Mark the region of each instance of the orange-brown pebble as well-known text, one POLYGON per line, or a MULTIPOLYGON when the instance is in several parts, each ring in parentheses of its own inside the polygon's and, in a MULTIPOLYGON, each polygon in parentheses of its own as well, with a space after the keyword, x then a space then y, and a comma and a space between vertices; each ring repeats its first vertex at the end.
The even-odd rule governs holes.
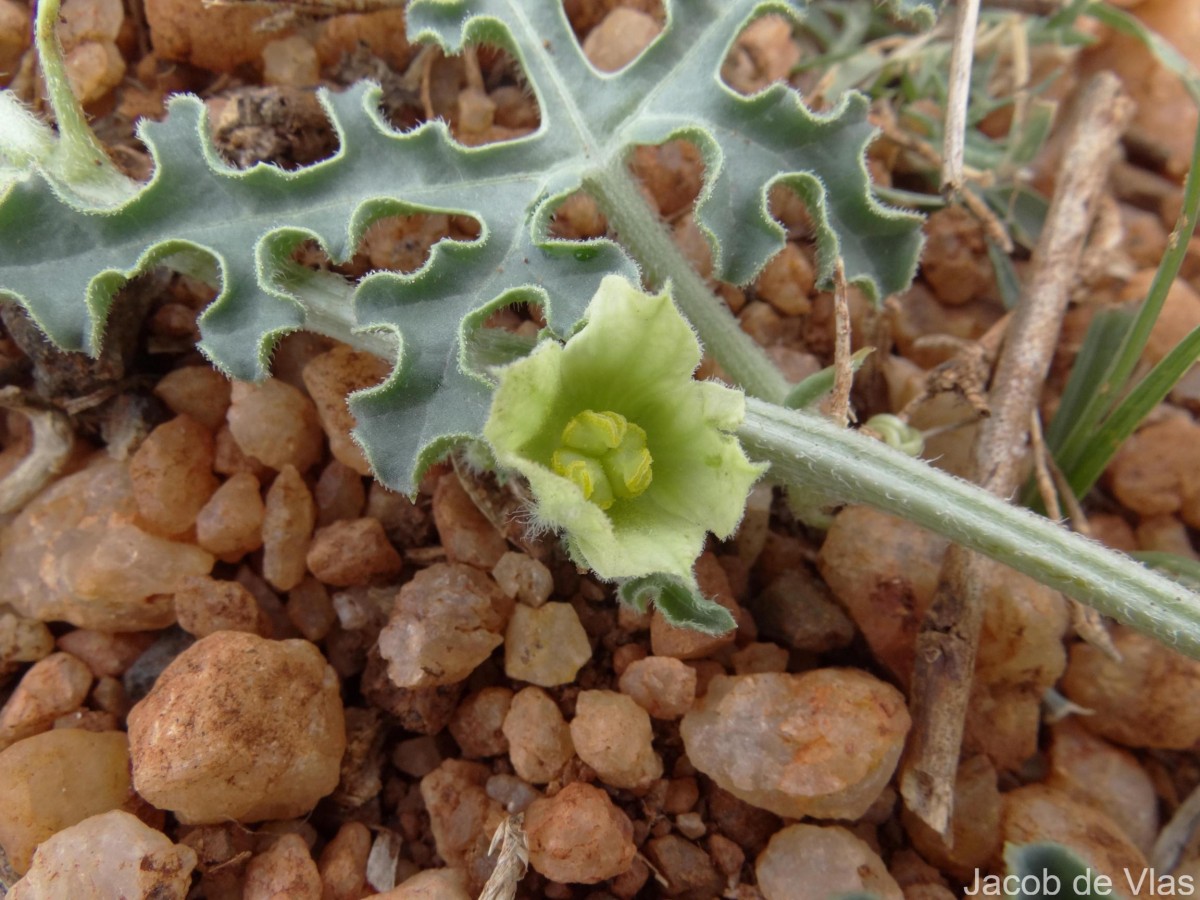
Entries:
POLYGON ((241 472, 233 475, 219 487, 198 514, 196 521, 197 543, 206 550, 226 562, 235 562, 261 546, 265 510, 257 477, 247 472, 241 472))
POLYGON ((374 579, 389 579, 398 577, 403 568, 403 560, 389 541, 379 521, 371 517, 337 521, 317 530, 306 554, 307 569, 322 583, 342 587, 366 584, 374 579))
POLYGON ((324 526, 338 520, 359 518, 366 503, 366 490, 361 476, 351 468, 334 459, 323 469, 317 481, 313 493, 318 512, 317 526, 324 526))
POLYGON ((329 441, 330 450, 334 458, 363 476, 371 474, 370 467, 360 448, 350 435, 356 421, 347 404, 347 396, 354 391, 374 386, 387 377, 390 368, 385 361, 371 354, 341 346, 313 358, 305 367, 303 373, 304 384, 313 400, 319 420, 329 441))
POLYGON ((465 758, 474 759, 496 756, 508 752, 509 746, 502 729, 513 699, 513 690, 502 686, 488 686, 465 697, 456 710, 447 728, 457 743, 465 758))
POLYGON ((50 730, 57 718, 77 710, 82 705, 93 682, 93 674, 83 662, 69 653, 56 652, 35 663, 24 675, 0 712, 0 750, 31 735, 50 730))
POLYGON ((212 435, 204 426, 188 416, 182 415, 154 429, 130 459, 129 468, 135 502, 142 519, 157 532, 168 536, 181 534, 194 526, 198 514, 219 486, 213 473, 214 451, 212 435))
POLYGON ((277 590, 291 590, 302 581, 307 571, 306 556, 309 548, 316 516, 315 506, 308 488, 296 468, 286 464, 276 477, 267 492, 262 529, 263 562, 262 575, 277 590))
POLYGON ((77 628, 59 637, 57 643, 60 649, 77 657, 85 663, 95 676, 119 677, 155 641, 155 634, 149 632, 109 633, 77 628))
POLYGON ((235 581, 219 580, 206 576, 188 578, 173 598, 179 627, 197 637, 203 637, 218 631, 260 632, 260 612, 254 596, 246 587, 235 581))
POLYGON ((631 662, 620 676, 619 685, 621 692, 630 696, 654 718, 667 720, 680 718, 690 709, 695 699, 697 678, 696 671, 683 662, 672 657, 652 656, 631 662))
POLYGON ((1200 662, 1166 648, 1159 642, 1123 626, 1115 626, 1111 633, 1114 645, 1121 655, 1121 662, 1112 661, 1102 650, 1085 643, 1072 645, 1069 664, 1061 683, 1063 693, 1074 702, 1093 711, 1084 721, 1086 729, 1127 747, 1188 750, 1200 740, 1200 708, 1192 701, 1200 679, 1200 662))
POLYGON ((289 592, 286 607, 287 618, 305 638, 315 643, 327 636, 338 618, 330 595, 324 585, 311 576, 306 576, 303 581, 289 592))
POLYGON ((754 284, 757 295, 765 300, 781 315, 796 316, 807 314, 811 309, 810 297, 815 287, 815 274, 812 261, 794 243, 788 243, 766 266, 754 284))
POLYGON ((231 398, 231 385, 227 378, 207 365, 183 366, 166 374, 154 388, 154 392, 176 415, 188 415, 211 432, 215 432, 224 422, 231 398))
POLYGON ((513 697, 502 726, 513 768, 520 777, 531 784, 546 784, 558 778, 564 767, 575 753, 569 728, 561 712, 550 696, 539 687, 530 686, 522 689, 513 697))
POLYGON ((456 474, 450 471, 439 479, 434 493, 432 510, 436 527, 450 561, 465 563, 491 571, 508 549, 507 542, 480 511, 463 488, 456 474))
POLYGON ((118 732, 97 733, 80 729, 62 729, 49 731, 22 740, 0 752, 0 840, 10 863, 19 875, 28 870, 35 847, 57 832, 94 815, 120 807, 130 799, 129 750, 125 734, 118 732))
POLYGON ((154 806, 171 811, 182 822, 195 825, 233 820, 251 822, 304 815, 337 786, 346 737, 338 676, 312 644, 299 640, 270 640, 246 633, 224 631, 202 638, 178 656, 161 674, 149 694, 130 711, 128 721, 133 777, 138 793, 154 806))
POLYGON ((633 827, 627 816, 613 804, 606 793, 598 788, 581 782, 573 782, 551 798, 535 800, 526 812, 525 825, 531 866, 542 875, 556 882, 593 884, 621 874, 632 864, 636 851, 633 839, 633 827))
POLYGON ((370 829, 361 822, 348 822, 343 824, 321 853, 318 862, 323 900, 359 900, 364 894, 366 886, 366 870, 373 839, 370 829))
POLYGON ((246 868, 242 900, 322 900, 322 883, 317 867, 303 838, 294 832, 278 836, 263 852, 253 856, 246 868))
POLYGON ((230 407, 227 414, 229 428, 240 449, 272 469, 280 470, 289 465, 304 473, 321 459, 324 447, 324 438, 313 402, 300 390, 277 378, 254 384, 236 381, 232 386, 230 407))

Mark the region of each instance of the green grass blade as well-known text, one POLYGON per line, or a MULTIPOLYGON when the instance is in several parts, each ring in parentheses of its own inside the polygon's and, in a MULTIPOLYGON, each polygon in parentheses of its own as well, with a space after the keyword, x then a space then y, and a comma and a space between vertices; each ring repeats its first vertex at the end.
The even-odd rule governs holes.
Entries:
POLYGON ((1083 456, 1067 475, 1075 496, 1083 496, 1094 484, 1124 441, 1130 437, 1147 414, 1165 398, 1177 382, 1200 357, 1200 326, 1193 330, 1160 361, 1120 402, 1090 441, 1083 456))

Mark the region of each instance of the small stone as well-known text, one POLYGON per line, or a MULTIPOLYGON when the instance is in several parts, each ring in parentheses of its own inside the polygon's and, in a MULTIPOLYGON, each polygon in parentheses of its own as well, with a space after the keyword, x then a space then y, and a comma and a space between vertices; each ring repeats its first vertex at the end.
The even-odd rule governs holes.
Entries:
POLYGON ((29 869, 35 848, 52 835, 91 816, 123 806, 130 798, 129 753, 126 736, 119 732, 96 733, 79 729, 50 730, 22 740, 0 752, 0 840, 10 863, 18 874, 23 874, 29 869))
POLYGON ((845 895, 869 894, 882 900, 904 900, 905 896, 880 857, 863 841, 843 827, 796 824, 783 829, 774 836, 756 861, 755 870, 759 888, 766 900, 818 900, 845 895))
POLYGON ((307 571, 306 557, 315 523, 315 506, 308 488, 296 468, 289 464, 284 466, 269 488, 265 502, 262 532, 263 557, 262 576, 277 590, 291 590, 302 581, 307 571))
POLYGON ((123 675, 121 683, 129 700, 136 702, 148 693, 163 671, 179 654, 195 643, 195 638, 176 626, 172 626, 158 634, 151 646, 132 663, 123 675))
POLYGON ((197 515, 218 487, 218 482, 212 471, 214 457, 211 433, 196 421, 186 416, 179 416, 154 429, 139 447, 130 460, 129 469, 135 500, 142 519, 160 533, 169 536, 181 534, 195 525, 197 515))
POLYGON ((256 634, 260 633, 260 612, 254 596, 247 588, 237 582, 217 580, 207 576, 188 578, 174 597, 175 608, 179 626, 196 637, 204 637, 218 631, 238 631, 256 634))
MULTIPOLYGON (((1038 842, 1053 842, 1062 844, 1077 854, 1094 873, 1107 876, 1120 894, 1125 894, 1127 872, 1135 879, 1150 870, 1147 860, 1111 819, 1091 806, 1071 800, 1067 795, 1041 784, 1031 784, 1003 794, 1003 807, 1000 839, 1004 843, 1020 845, 1038 842)), ((1150 896, 1145 890, 1141 896, 1150 896)))
POLYGON ((1084 725, 1092 732, 1128 747, 1166 749, 1188 749, 1200 740, 1200 709, 1192 700, 1200 679, 1200 663, 1165 647, 1161 643, 1123 626, 1116 626, 1110 633, 1122 660, 1116 663, 1100 650, 1084 643, 1072 645, 1069 665, 1062 681, 1062 690, 1070 700, 1093 711, 1094 715, 1085 717, 1084 725))
POLYGON ((743 801, 711 781, 706 782, 705 794, 708 816, 715 827, 722 834, 734 841, 750 855, 760 852, 766 845, 771 836, 779 830, 781 822, 778 816, 743 801))
POLYGON ((230 72, 245 64, 257 65, 263 47, 277 36, 278 32, 256 27, 273 14, 269 11, 242 7, 208 7, 186 0, 151 0, 146 5, 145 13, 155 54, 162 59, 183 62, 216 72, 230 72))
POLYGON ((815 289, 815 274, 813 264, 798 246, 788 242, 781 251, 771 259, 756 281, 755 288, 757 295, 768 302, 779 314, 787 316, 798 316, 807 314, 812 306, 810 298, 815 289))
POLYGON ((533 801, 543 796, 541 792, 516 775, 498 774, 490 777, 487 782, 486 789, 488 796, 502 804, 509 814, 524 812, 533 801))
POLYGON ((322 884, 322 895, 325 900, 359 900, 364 895, 366 886, 366 867, 372 844, 371 830, 362 822, 347 822, 342 824, 334 838, 326 845, 319 858, 318 867, 322 884))
POLYGON ((64 61, 67 75, 72 91, 83 105, 87 105, 101 99, 120 83, 125 73, 126 68, 125 59, 112 41, 85 41, 68 52, 64 61))
MULTIPOLYGON (((651 645, 653 654, 657 656, 668 656, 683 660, 702 659, 733 643, 737 634, 736 629, 722 635, 711 635, 691 629, 670 626, 656 609, 653 615, 651 625, 651 645)), ((728 578, 714 554, 706 552, 697 560, 695 574, 702 593, 726 608, 737 618, 740 608, 732 593, 728 578)))
POLYGON ((828 588, 817 578, 802 570, 791 570, 777 577, 749 605, 762 635, 796 649, 816 653, 822 653, 845 647, 853 640, 855 630, 853 622, 844 610, 833 598, 828 588))
POLYGON ((448 759, 420 781, 420 793, 430 817, 430 829, 433 834, 438 854, 450 866, 471 872, 474 862, 486 859, 491 837, 504 819, 504 813, 500 805, 486 794, 485 786, 490 772, 482 764, 448 759))
POLYGON ((34 619, 21 617, 10 612, 2 612, 0 616, 0 681, 5 676, 17 670, 22 664, 34 662, 47 656, 54 650, 55 639, 45 624, 34 619))
POLYGON ((1133 843, 1149 857, 1159 830, 1158 800, 1153 780, 1133 755, 1090 733, 1077 718, 1069 718, 1054 724, 1049 754, 1050 773, 1045 783, 1078 801, 1098 809, 1119 825, 1133 843))
POLYGON ((306 576, 304 580, 289 592, 286 607, 287 616, 296 629, 309 641, 317 643, 326 637, 337 620, 335 608, 327 590, 321 583, 311 576, 306 576))
POLYGON ((900 757, 911 721, 901 694, 891 686, 857 669, 818 669, 798 675, 778 673, 713 678, 707 693, 681 721, 681 734, 691 763, 735 796, 783 816, 856 819, 865 813, 888 783, 900 757))
POLYGON ((549 598, 553 590, 553 576, 545 565, 523 553, 513 552, 506 552, 493 568, 492 574, 498 585, 509 597, 517 599, 521 603, 534 608, 542 606, 549 598))
POLYGON ((155 806, 172 811, 182 823, 199 824, 234 820, 251 822, 304 815, 337 786, 346 737, 337 675, 312 644, 298 640, 273 641, 238 632, 219 632, 202 639, 180 654, 161 674, 150 693, 127 716, 135 782, 139 794, 155 806))
POLYGON ((968 884, 974 883, 974 871, 986 867, 1000 849, 999 831, 1002 805, 995 768, 986 756, 974 756, 960 763, 955 780, 949 842, 906 808, 902 811, 902 820, 913 845, 924 858, 968 884))
POLYGON ((1194 507, 1200 509, 1200 433, 1200 427, 1187 416, 1180 415, 1147 425, 1124 443, 1110 465, 1108 472, 1114 494, 1121 504, 1144 517, 1190 511, 1194 507))
POLYGON ((392 752, 392 762, 396 769, 405 774, 417 778, 422 778, 438 767, 442 761, 442 755, 433 736, 423 735, 415 738, 399 741, 392 752))
POLYGON ((57 642, 59 649, 71 654, 84 662, 96 677, 120 677, 155 640, 154 633, 109 633, 77 628, 61 636, 57 642))
POLYGON ((423 570, 401 589, 391 617, 379 636, 379 653, 388 663, 388 675, 397 686, 404 688, 421 688, 452 684, 463 680, 500 645, 511 603, 487 575, 468 566, 456 563, 442 563, 423 570))
POLYGON ((697 678, 695 670, 683 662, 672 657, 652 656, 630 663, 620 677, 619 686, 621 692, 628 695, 654 718, 670 720, 680 718, 690 709, 695 699, 697 678))
POLYGON ((244 556, 262 546, 262 535, 265 510, 257 477, 247 472, 241 472, 233 475, 217 488, 203 508, 198 513, 196 521, 197 543, 206 550, 225 562, 237 562, 244 556))
POLYGON ((447 728, 458 745, 464 758, 477 759, 500 755, 509 752, 509 743, 502 730, 505 719, 509 712, 514 694, 510 688, 491 685, 467 696, 455 711, 447 728))
POLYGON ((82 661, 68 653, 58 651, 36 663, 26 672, 5 704, 0 710, 0 750, 28 737, 51 729, 56 719, 80 709, 93 683, 93 674, 82 661))
POLYGON ((709 837, 709 852, 718 869, 729 879, 740 875, 746 858, 745 851, 735 842, 721 834, 715 833, 709 837))
POLYGON ((262 50, 263 72, 263 80, 264 84, 297 87, 312 87, 318 84, 320 76, 319 61, 315 50, 309 41, 297 34, 269 42, 262 50))
POLYGON ((449 560, 468 564, 490 571, 508 549, 507 542, 476 506, 464 489, 455 473, 451 472, 440 477, 434 492, 432 512, 437 530, 449 560))
POLYGON ((546 687, 571 683, 581 668, 591 659, 592 649, 585 630, 571 604, 552 602, 535 609, 519 603, 514 610, 505 635, 505 674, 510 678, 546 687))
POLYGON ((330 450, 334 458, 360 475, 371 475, 371 469, 360 448, 350 434, 357 423, 347 404, 347 397, 352 392, 375 386, 385 379, 389 372, 389 365, 379 357, 341 346, 315 357, 305 367, 303 373, 304 383, 316 406, 317 415, 329 441, 330 450))
POLYGON ((300 472, 305 472, 321 459, 324 447, 323 435, 313 402, 299 390, 277 378, 254 384, 236 381, 232 386, 230 407, 227 414, 229 428, 240 449, 272 469, 281 470, 290 465, 300 472))
POLYGON ((28 20, 28 11, 22 6, 11 0, 0 0, 0 86, 7 86, 20 63, 21 58, 29 46, 31 29, 28 20))
POLYGON ((323 469, 313 492, 318 512, 317 525, 322 527, 339 520, 355 519, 360 517, 366 502, 366 493, 361 476, 351 468, 334 459, 323 469))
POLYGON ((752 642, 730 655, 730 660, 736 674, 740 675, 770 672, 786 672, 789 662, 789 652, 775 643, 752 642))
POLYGON ((604 791, 582 782, 573 782, 553 797, 534 801, 526 812, 525 827, 531 865, 538 873, 555 882, 593 884, 620 875, 632 864, 637 850, 633 842, 633 827, 627 816, 613 804, 604 791))
POLYGON ((243 473, 252 474, 260 483, 269 479, 272 471, 260 461, 244 453, 238 445, 226 421, 214 434, 214 471, 222 475, 230 476, 243 473))
POLYGON ((27 875, 8 891, 9 900, 152 900, 184 900, 190 889, 197 856, 190 847, 174 844, 162 832, 150 827, 128 812, 114 809, 85 819, 54 834, 39 846, 27 875))
POLYGON ((571 732, 559 708, 543 689, 531 686, 522 689, 513 697, 502 727, 503 734, 507 741, 510 760, 516 773, 530 784, 546 784, 557 779, 565 766, 574 754, 571 732))
POLYGON ((585 56, 592 65, 604 72, 614 72, 623 68, 637 58, 662 30, 658 22, 644 12, 619 5, 610 11, 599 24, 588 33, 582 45, 585 56))
POLYGON ((321 900, 322 890, 320 875, 304 840, 299 834, 289 833, 280 836, 264 851, 254 856, 246 867, 243 900, 321 900))
POLYGON ((373 900, 472 900, 473 895, 469 892, 467 878, 464 872, 456 868, 444 868, 422 871, 405 880, 401 885, 383 893, 374 895, 373 900))
POLYGON ((207 365, 194 365, 175 369, 160 379, 153 391, 176 415, 187 415, 210 432, 215 432, 224 422, 231 398, 231 384, 225 376, 207 365))
POLYGON ((692 811, 699 799, 699 785, 694 777, 688 777, 675 778, 667 782, 667 788, 662 807, 663 811, 670 815, 676 815, 692 811))
POLYGON ((580 758, 595 771, 602 781, 614 787, 641 791, 663 775, 662 761, 653 748, 653 735, 649 714, 630 697, 613 691, 585 690, 577 696, 575 716, 570 724, 571 739, 580 758))
POLYGON ((655 869, 666 881, 667 885, 663 892, 670 897, 718 897, 726 881, 717 870, 708 854, 697 845, 678 835, 670 834, 648 840, 644 853, 655 869))
POLYGON ((186 576, 209 573, 214 558, 199 548, 150 535, 130 523, 137 513, 127 468, 119 462, 101 458, 80 472, 61 478, 24 507, 0 538, 0 603, 8 603, 20 615, 44 621, 65 620, 79 627, 103 631, 144 631, 166 627, 175 620, 169 596, 186 576))
POLYGON ((403 560, 388 540, 380 523, 372 517, 337 521, 316 530, 306 556, 307 569, 320 581, 335 586, 363 585, 375 579, 396 579, 403 568, 403 560))

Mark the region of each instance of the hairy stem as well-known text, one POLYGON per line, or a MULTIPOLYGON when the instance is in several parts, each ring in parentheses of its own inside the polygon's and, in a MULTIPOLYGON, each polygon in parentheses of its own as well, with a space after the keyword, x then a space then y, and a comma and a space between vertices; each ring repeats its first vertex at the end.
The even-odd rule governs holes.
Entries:
POLYGON ((829 503, 862 503, 903 518, 1001 562, 1191 656, 1200 658, 1200 596, 1127 558, 950 475, 852 431, 839 428, 818 415, 784 409, 748 397, 746 419, 738 434, 750 456, 770 463, 775 477, 829 503))
POLYGON ((647 282, 658 289, 670 280, 674 300, 697 331, 703 344, 735 382, 749 394, 771 402, 782 402, 790 387, 768 356, 740 327, 734 316, 709 287, 674 243, 656 211, 650 208, 621 159, 603 169, 595 170, 584 180, 584 188, 594 197, 623 244, 641 265, 647 282))

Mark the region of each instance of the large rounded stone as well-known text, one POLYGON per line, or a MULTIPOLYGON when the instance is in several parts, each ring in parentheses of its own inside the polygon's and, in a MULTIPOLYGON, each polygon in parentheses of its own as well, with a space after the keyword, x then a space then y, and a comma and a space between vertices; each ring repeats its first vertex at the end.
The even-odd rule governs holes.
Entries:
POLYGON ((313 645, 303 640, 275 641, 240 632, 217 632, 197 642, 182 653, 163 671, 151 692, 133 708, 128 717, 134 784, 139 794, 155 806, 172 811, 182 823, 197 824, 291 818, 305 814, 338 785, 341 759, 347 743, 337 675, 313 645))
POLYGON ((771 673, 713 678, 706 694, 682 720, 681 732, 689 760, 724 789, 747 802, 783 816, 856 819, 864 814, 890 780, 902 751, 911 720, 901 694, 893 687, 857 669, 822 669, 799 674, 771 673))

